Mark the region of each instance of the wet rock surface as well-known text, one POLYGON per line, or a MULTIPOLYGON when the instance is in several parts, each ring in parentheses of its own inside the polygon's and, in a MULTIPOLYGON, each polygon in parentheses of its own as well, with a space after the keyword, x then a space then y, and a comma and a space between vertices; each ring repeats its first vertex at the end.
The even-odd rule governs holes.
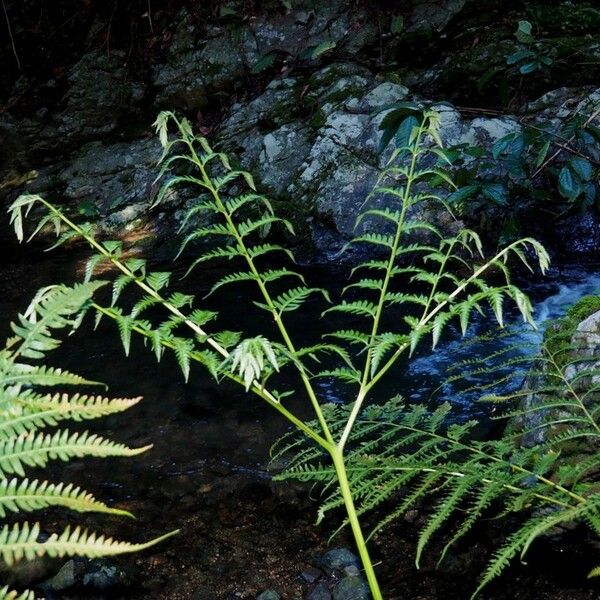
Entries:
MULTIPOLYGON (((548 87, 553 83, 534 77, 540 97, 510 108, 514 115, 470 112, 444 101, 452 97, 443 77, 462 83, 468 69, 491 68, 485 57, 501 62, 493 68, 507 69, 504 57, 515 44, 510 18, 500 21, 495 29, 481 28, 481 18, 468 0, 414 0, 395 15, 402 18, 402 39, 383 29, 377 11, 363 4, 349 10, 343 0, 316 6, 302 2, 285 9, 246 17, 234 11, 208 20, 190 6, 179 10, 164 27, 161 37, 156 35, 142 65, 134 65, 127 49, 98 47, 96 40, 103 22, 93 21, 81 56, 53 77, 39 80, 23 75, 14 85, 4 110, 0 111, 0 172, 9 200, 19 192, 39 192, 79 207, 91 216, 97 215, 114 234, 142 227, 168 239, 179 220, 175 214, 185 206, 186 196, 174 197, 166 209, 148 210, 157 189, 152 184, 160 151, 149 127, 158 109, 183 110, 198 129, 256 175, 262 189, 278 202, 278 208, 295 224, 305 256, 318 261, 334 261, 354 231, 355 217, 388 155, 380 155, 381 125, 389 109, 403 101, 422 101, 442 112, 442 141, 448 145, 479 145, 487 151, 503 135, 520 130, 522 120, 560 124, 598 96, 597 86, 548 87), (394 50, 406 58, 423 51, 423 69, 413 70, 380 64, 385 43, 391 46, 386 59, 392 61, 394 50), (468 47, 453 51, 451 38, 461 26, 468 26, 466 36, 481 32, 468 47), (434 46, 449 57, 445 64, 433 63, 426 50, 434 46)), ((567 213, 557 224, 565 253, 586 254, 598 245, 598 220, 595 211, 567 213)), ((598 52, 598 43, 586 38, 594 14, 578 7, 579 21, 566 11, 570 28, 587 43, 584 54, 598 52)), ((544 11, 549 34, 558 36, 562 8, 544 11)), ((495 165, 484 175, 506 179, 502 165, 495 165)), ((553 73, 557 80, 569 81, 565 71, 553 73)), ((491 16, 500 9, 491 2, 491 16)), ((485 89, 471 81, 471 89, 485 89)))

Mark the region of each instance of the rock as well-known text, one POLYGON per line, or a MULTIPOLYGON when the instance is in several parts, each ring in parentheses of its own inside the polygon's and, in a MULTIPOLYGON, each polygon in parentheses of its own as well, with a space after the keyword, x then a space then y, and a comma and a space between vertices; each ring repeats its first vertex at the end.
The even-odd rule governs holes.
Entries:
MULTIPOLYGON (((228 151, 238 153, 245 168, 256 174, 265 192, 285 201, 289 215, 316 252, 318 259, 329 261, 340 259, 340 251, 346 242, 356 234, 355 225, 357 216, 374 185, 390 150, 380 156, 378 149, 382 133, 380 127, 387 108, 409 97, 409 90, 398 83, 380 80, 365 68, 352 65, 334 63, 312 74, 307 83, 288 77, 272 82, 263 94, 247 103, 237 103, 231 109, 218 133, 218 143, 228 151), (298 108, 299 99, 318 108, 308 120, 298 108)), ((500 138, 511 132, 520 131, 520 125, 514 117, 465 119, 451 104, 436 104, 434 108, 441 114, 441 138, 446 145, 480 145, 488 149, 500 138)), ((493 165, 498 172, 485 173, 491 176, 506 176, 499 165, 493 165)), ((440 227, 450 233, 447 223, 439 222, 440 227)), ((384 203, 384 199, 374 199, 375 203, 384 203)), ((343 258, 353 260, 350 252, 343 258)), ((436 222, 435 210, 430 217, 436 222)))
POLYGON ((352 112, 371 112, 380 111, 391 106, 394 103, 405 99, 409 94, 409 90, 404 86, 388 81, 380 84, 359 100, 351 100, 345 103, 346 108, 352 112))
POLYGON ((59 592, 70 588, 75 585, 77 575, 79 570, 74 559, 71 559, 65 563, 56 575, 43 583, 41 587, 48 592, 59 592))
MULTIPOLYGON (((600 368, 600 298, 596 296, 585 296, 567 310, 566 316, 547 325, 550 336, 547 342, 551 351, 558 357, 556 361, 564 361, 564 377, 575 391, 586 397, 585 392, 600 382, 600 377, 597 373, 600 368)), ((525 431, 520 440, 521 446, 534 447, 548 441, 548 428, 543 425, 550 419, 558 419, 567 415, 558 408, 549 408, 539 409, 548 398, 543 398, 537 391, 547 386, 544 361, 536 361, 527 375, 522 389, 526 394, 522 396, 519 406, 522 415, 508 420, 507 431, 517 433, 525 431)), ((563 457, 558 461, 570 461, 579 459, 576 453, 585 454, 596 449, 594 442, 586 440, 580 445, 574 446, 567 451, 563 450, 563 457)))
POLYGON ((302 570, 301 576, 303 580, 309 583, 313 583, 319 579, 322 575, 322 572, 318 569, 313 567, 309 567, 303 571, 302 570))
POLYGON ((310 146, 308 128, 300 124, 288 124, 264 136, 262 143, 262 149, 259 155, 259 171, 262 175, 261 183, 273 191, 276 195, 280 195, 289 187, 294 175, 301 166, 310 146))
POLYGON ((152 82, 157 91, 155 103, 159 109, 185 108, 189 110, 202 108, 208 101, 208 94, 216 88, 221 88, 241 80, 246 64, 254 64, 258 58, 258 50, 250 28, 242 27, 234 29, 214 27, 201 34, 187 10, 183 8, 176 22, 175 29, 169 48, 153 68, 152 82))
POLYGON ((0 564, 0 577, 3 585, 7 585, 11 587, 32 587, 50 577, 52 577, 59 572, 63 563, 60 559, 54 559, 47 557, 38 557, 28 561, 22 560, 8 568, 4 564, 0 564))
POLYGON ((84 55, 72 68, 68 75, 69 88, 63 100, 66 106, 56 119, 56 133, 53 126, 49 132, 45 133, 45 137, 57 135, 55 141, 64 144, 65 138, 69 139, 76 138, 78 142, 101 138, 115 131, 126 119, 130 119, 145 96, 143 85, 132 80, 126 64, 127 57, 124 51, 114 51, 110 53, 103 51, 95 51, 84 55))
POLYGON ((368 600, 370 597, 370 591, 368 585, 362 578, 353 576, 347 576, 340 581, 334 590, 333 595, 333 600, 368 600))
POLYGON ((125 584, 127 579, 127 574, 117 566, 103 559, 98 559, 90 562, 86 568, 86 572, 83 574, 82 581, 83 585, 99 591, 105 590, 125 584))
POLYGON ((465 7, 467 0, 425 0, 413 0, 408 19, 406 28, 408 32, 429 32, 434 31, 438 32, 442 31, 459 12, 465 7))
POLYGON ((258 595, 256 600, 279 600, 282 598, 281 597, 278 592, 277 592, 273 590, 267 590, 258 595))
POLYGON ((203 31, 197 27, 188 11, 184 10, 180 13, 167 54, 166 62, 161 56, 161 62, 154 66, 152 80, 157 91, 156 104, 164 108, 183 107, 189 109, 201 109, 208 101, 209 94, 215 90, 236 88, 243 78, 262 57, 274 52, 298 57, 323 43, 353 54, 375 38, 375 28, 363 10, 348 11, 342 0, 325 3, 318 11, 302 8, 289 10, 285 15, 262 14, 237 26, 212 26, 203 31))
POLYGON ((52 194, 58 189, 63 189, 61 197, 75 203, 79 203, 82 211, 92 213, 96 212, 103 216, 113 213, 106 224, 116 227, 123 227, 147 212, 157 189, 152 186, 157 174, 157 162, 161 154, 160 144, 154 139, 141 140, 107 145, 96 142, 84 146, 75 154, 70 162, 40 171, 39 176, 26 187, 26 191, 31 193, 52 194))
POLYGON ((319 559, 319 563, 326 569, 330 571, 338 570, 341 571, 346 567, 350 566, 354 566, 358 567, 360 564, 358 557, 349 550, 345 548, 337 548, 328 551, 319 559))
POLYGON ((345 575, 354 577, 358 577, 360 575, 360 571, 358 567, 355 565, 349 565, 345 567, 344 567, 343 571, 345 575))
POLYGON ((332 597, 330 591, 324 583, 318 583, 315 587, 310 593, 305 600, 331 600, 332 597))

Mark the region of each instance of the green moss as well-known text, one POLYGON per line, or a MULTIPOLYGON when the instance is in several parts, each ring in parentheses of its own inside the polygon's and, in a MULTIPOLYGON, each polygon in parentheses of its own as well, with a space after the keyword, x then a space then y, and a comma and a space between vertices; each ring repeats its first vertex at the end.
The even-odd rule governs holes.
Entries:
POLYGON ((568 309, 567 314, 567 318, 573 319, 580 322, 587 318, 596 312, 600 310, 600 296, 596 295, 589 295, 581 298, 578 302, 568 309))
POLYGON ((572 349, 571 341, 578 325, 584 320, 596 312, 600 310, 600 296, 596 295, 589 295, 583 297, 567 310, 565 317, 556 320, 547 327, 544 338, 545 347, 551 355, 555 356, 555 359, 560 367, 565 366, 569 360, 572 349))
POLYGON ((312 116, 308 121, 308 125, 311 129, 315 130, 319 130, 325 125, 326 121, 326 115, 322 109, 318 109, 312 116))

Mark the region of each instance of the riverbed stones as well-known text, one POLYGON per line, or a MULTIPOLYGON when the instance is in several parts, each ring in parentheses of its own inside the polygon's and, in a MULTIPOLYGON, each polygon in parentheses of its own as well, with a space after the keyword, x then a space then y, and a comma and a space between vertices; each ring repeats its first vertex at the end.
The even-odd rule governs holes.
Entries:
POLYGON ((309 583, 313 583, 319 579, 322 575, 322 571, 314 567, 308 567, 302 571, 301 576, 303 580, 309 583))
POLYGON ((339 571, 343 571, 345 567, 353 566, 358 567, 360 564, 358 557, 347 548, 336 548, 328 551, 318 560, 319 564, 325 569, 332 571, 336 570, 339 571))
POLYGON ((41 587, 48 592, 58 592, 69 589, 75 585, 77 576, 79 570, 76 566, 76 561, 73 558, 64 564, 56 575, 45 582, 41 587))
POLYGON ((345 577, 338 583, 333 592, 333 600, 368 600, 370 596, 369 587, 362 577, 352 576, 345 577))
POLYGON ((281 597, 279 593, 274 590, 266 590, 261 593, 257 596, 257 600, 281 600, 281 597))
POLYGON ((323 583, 318 583, 305 599, 308 600, 331 600, 332 596, 330 591, 327 586, 323 583))

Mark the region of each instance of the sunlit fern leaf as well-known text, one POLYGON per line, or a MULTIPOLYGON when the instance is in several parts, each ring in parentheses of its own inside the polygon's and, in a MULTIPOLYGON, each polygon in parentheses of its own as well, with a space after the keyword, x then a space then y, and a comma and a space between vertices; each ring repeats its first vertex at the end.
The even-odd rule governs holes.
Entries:
POLYGON ((308 298, 310 296, 314 294, 321 294, 328 298, 327 292, 325 290, 318 288, 299 287, 288 290, 272 300, 274 305, 280 313, 294 311, 301 307, 308 298))
MULTIPOLYGON (((79 375, 57 368, 44 366, 46 365, 34 366, 21 363, 16 363, 11 370, 7 371, 3 369, 1 374, 4 385, 21 387, 26 386, 45 386, 78 385, 97 384, 97 382, 90 381, 79 375)), ((0 351, 0 365, 2 363, 0 351)))
POLYGON ((135 552, 146 549, 174 535, 171 533, 146 543, 140 544, 118 541, 104 535, 89 532, 78 527, 73 528, 67 527, 59 534, 52 534, 44 541, 40 541, 41 528, 39 524, 30 525, 26 522, 22 524, 6 525, 0 531, 0 555, 6 564, 10 566, 23 559, 30 560, 42 556, 56 557, 71 556, 84 556, 90 558, 95 558, 103 556, 113 556, 125 553, 135 552))
POLYGON ((19 592, 12 590, 7 586, 0 588, 0 600, 36 600, 35 592, 31 591, 27 591, 19 592))
POLYGON ((359 370, 348 367, 339 367, 335 369, 325 370, 319 372, 314 376, 321 378, 329 378, 338 379, 345 383, 356 383, 360 382, 360 378, 361 374, 359 370))
POLYGON ((258 336, 254 338, 245 339, 232 350, 230 358, 230 368, 232 372, 237 372, 242 379, 247 390, 249 389, 254 381, 260 381, 263 374, 267 368, 271 368, 278 372, 279 365, 275 351, 270 341, 262 336, 258 336))
POLYGON ((19 348, 13 351, 13 357, 22 356, 27 358, 38 359, 44 356, 45 352, 54 349, 60 345, 61 341, 52 335, 52 328, 63 328, 74 324, 78 321, 74 317, 84 306, 98 289, 103 286, 105 282, 91 282, 77 285, 71 288, 64 286, 50 286, 39 291, 24 314, 19 316, 17 322, 10 323, 12 330, 20 338, 19 348))
MULTIPOLYGON (((559 455, 548 448, 520 448, 513 437, 489 442, 470 441, 475 422, 448 424, 449 405, 445 405, 430 414, 423 406, 404 406, 396 399, 386 405, 369 407, 357 421, 350 439, 350 448, 346 457, 347 470, 360 516, 385 505, 387 510, 374 528, 375 533, 413 508, 429 507, 429 515, 421 531, 417 548, 417 563, 433 535, 445 537, 441 559, 452 545, 467 534, 479 520, 497 514, 513 514, 516 510, 525 512, 523 523, 492 558, 481 582, 485 585, 504 570, 514 555, 527 553, 532 541, 559 524, 575 520, 586 522, 591 515, 596 518, 600 504, 600 495, 584 486, 568 488, 548 477, 555 471, 559 455), (454 524, 453 532, 447 534, 448 524, 454 524), (396 508, 388 508, 391 501, 396 501, 396 508), (438 498, 437 504, 432 504, 432 498, 438 498), (531 510, 543 507, 544 511, 531 510)), ((320 517, 344 504, 338 489, 330 485, 336 473, 321 452, 304 453, 297 437, 291 436, 281 442, 276 459, 287 463, 286 469, 275 477, 279 479, 293 478, 319 484, 326 490, 319 513, 320 517), (286 462, 286 444, 292 451, 286 462)), ((346 422, 348 407, 335 406, 326 414, 334 430, 346 422)), ((555 436, 555 440, 572 439, 563 433, 555 436)))
POLYGON ((255 274, 242 271, 237 272, 228 274, 220 278, 212 287, 208 295, 212 294, 221 287, 235 283, 250 281, 256 281, 257 278, 255 274))
MULTIPOLYGON (((355 267, 349 294, 322 314, 352 322, 331 334, 341 347, 325 360, 321 355, 326 351, 318 343, 296 350, 283 321, 288 308, 298 308, 314 289, 293 283, 292 270, 271 260, 285 259, 289 252, 262 240, 272 226, 286 234, 287 223, 277 217, 270 202, 257 193, 250 173, 234 170, 225 156, 215 152, 205 138, 194 135, 189 121, 163 112, 155 124, 164 149, 161 176, 184 167, 167 180, 157 199, 159 203, 174 186, 189 186, 197 200, 184 217, 186 236, 182 245, 203 244, 194 266, 213 258, 231 259, 234 268, 213 286, 211 293, 227 283, 253 282, 260 297, 249 299, 269 311, 284 343, 280 346, 261 337, 238 340, 228 348, 218 334, 209 334, 171 301, 160 293, 163 285, 151 275, 132 271, 106 247, 102 250, 122 273, 131 276, 156 307, 162 306, 171 316, 145 320, 125 308, 109 310, 96 304, 93 308, 117 321, 130 316, 125 328, 146 338, 159 359, 164 347, 176 352, 186 377, 192 359, 206 366, 215 378, 227 377, 245 386, 276 406, 277 396, 268 396, 264 385, 272 372, 290 363, 296 366, 318 416, 323 413, 319 423, 304 424, 286 416, 320 447, 289 443, 288 475, 323 486, 322 515, 345 504, 336 484, 337 474, 330 464, 331 443, 314 432, 330 433, 343 450, 348 479, 356 498, 358 515, 383 509, 396 501, 396 507, 380 518, 375 530, 435 496, 437 501, 421 536, 420 553, 433 536, 442 535, 447 519, 458 519, 455 540, 472 527, 468 507, 508 512, 545 504, 571 507, 583 483, 569 491, 542 475, 554 467, 550 446, 543 446, 537 455, 526 449, 517 452, 514 438, 487 443, 469 442, 473 423, 445 425, 446 408, 430 414, 424 407, 408 407, 396 400, 379 409, 362 406, 363 398, 371 397, 371 388, 405 351, 413 352, 426 335, 432 334, 436 344, 453 318, 465 329, 472 315, 490 306, 502 324, 505 300, 511 297, 526 320, 531 320, 530 304, 523 294, 511 285, 508 261, 512 257, 545 270, 548 258, 540 244, 527 239, 519 240, 486 259, 479 236, 467 230, 445 239, 438 224, 425 219, 432 209, 448 208, 438 184, 452 185, 445 173, 436 171, 441 156, 438 114, 414 107, 399 129, 399 143, 359 215, 356 237, 350 244, 363 244, 378 252, 355 267), (321 375, 359 386, 358 401, 346 407, 321 407, 311 381, 321 375), (315 373, 302 361, 324 362, 322 371, 315 373), (193 344, 185 342, 179 328, 191 327, 193 344), (354 366, 357 356, 365 358, 362 370, 354 366), (496 495, 492 505, 486 501, 490 488, 496 495), (174 136, 168 137, 168 125, 173 124, 174 136), (486 278, 493 272, 494 284, 486 278)), ((23 236, 23 216, 37 202, 62 222, 59 233, 72 229, 94 246, 98 241, 63 217, 58 209, 40 198, 21 200, 11 209, 18 235, 23 236)), ((561 440, 573 440, 574 431, 563 431, 561 440)))
POLYGON ((8 511, 15 512, 31 511, 43 509, 50 507, 62 507, 79 512, 102 512, 117 515, 131 516, 129 512, 109 507, 95 498, 92 494, 72 484, 59 483, 55 484, 44 481, 12 478, 0 480, 0 517, 5 517, 8 511))
MULTIPOLYGON (((98 385, 80 376, 32 362, 45 359, 47 352, 56 348, 62 340, 55 330, 72 329, 80 323, 80 317, 88 308, 94 293, 103 283, 95 282, 72 286, 53 286, 41 289, 13 327, 14 334, 0 351, 0 518, 12 513, 38 511, 53 507, 79 512, 98 512, 123 516, 132 516, 128 511, 110 507, 85 490, 64 482, 53 483, 26 477, 28 468, 44 468, 51 459, 67 461, 77 457, 133 456, 148 448, 134 449, 87 432, 70 432, 65 429, 54 429, 47 433, 39 429, 55 428, 65 421, 79 421, 97 418, 124 411, 138 403, 139 399, 110 399, 103 396, 74 393, 42 394, 37 389, 49 386, 98 385), (19 476, 10 478, 11 473, 19 476)), ((153 540, 146 544, 130 544, 83 532, 77 528, 65 530, 60 536, 52 534, 43 542, 40 537, 40 527, 17 522, 11 526, 7 525, 0 531, 0 556, 9 567, 18 560, 47 555, 51 556, 78 555, 94 557, 143 549, 160 540, 153 540)), ((33 598, 25 592, 20 596, 4 588, 0 593, 3 598, 33 598)))
POLYGON ((79 421, 99 418, 127 410, 139 402, 141 398, 125 399, 111 399, 99 395, 95 396, 65 393, 50 395, 43 395, 26 390, 15 395, 3 394, 0 389, 0 402, 7 406, 5 419, 0 420, 0 440, 48 427, 57 425, 60 421, 67 420, 79 421))
POLYGON ((352 330, 346 329, 344 330, 340 330, 326 334, 327 337, 333 337, 347 342, 352 344, 368 346, 369 344, 369 335, 363 332, 356 330, 352 330))
POLYGON ((358 300, 354 301, 344 301, 341 303, 330 308, 323 312, 323 315, 332 312, 339 312, 357 315, 375 317, 377 310, 377 305, 371 301, 365 300, 358 300))
POLYGON ((143 452, 150 447, 133 448, 105 439, 100 436, 86 432, 70 432, 66 430, 61 430, 51 434, 40 433, 35 436, 24 434, 0 441, 0 477, 15 473, 24 477, 26 467, 44 467, 51 460, 59 459, 65 461, 76 457, 91 456, 99 457, 120 456, 134 456, 143 452))
POLYGON ((407 338, 408 337, 391 332, 379 333, 369 347, 369 351, 371 354, 371 375, 375 374, 382 360, 390 350, 399 347, 407 342, 407 338))

